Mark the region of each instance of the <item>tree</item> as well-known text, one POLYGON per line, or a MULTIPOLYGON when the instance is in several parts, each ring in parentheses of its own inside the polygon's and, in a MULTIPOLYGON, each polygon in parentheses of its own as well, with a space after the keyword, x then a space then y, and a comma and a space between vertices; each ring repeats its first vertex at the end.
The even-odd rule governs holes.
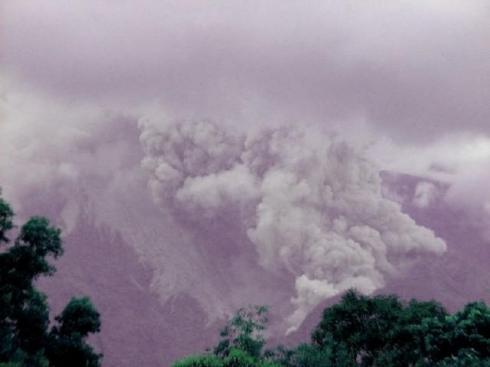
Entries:
POLYGON ((247 308, 242 308, 237 311, 225 327, 221 330, 220 335, 221 339, 218 344, 214 349, 214 353, 219 356, 227 356, 232 348, 244 351, 254 357, 260 357, 265 344, 265 340, 262 333, 266 328, 268 320, 267 313, 269 309, 265 306, 250 306, 247 308))
POLYGON ((325 309, 321 321, 312 333, 312 342, 289 349, 282 346, 263 352, 265 341, 262 334, 267 322, 266 308, 257 307, 239 310, 230 320, 221 333, 221 340, 211 353, 185 358, 177 362, 173 367, 279 367, 356 367, 363 366, 414 367, 490 367, 490 310, 484 302, 470 302, 460 311, 451 316, 438 302, 412 300, 408 303, 402 302, 394 295, 368 297, 351 290, 344 295, 339 303, 325 309))
POLYGON ((484 302, 473 302, 468 304, 460 311, 453 315, 448 315, 441 319, 428 319, 423 322, 421 326, 421 330, 424 335, 424 344, 428 360, 434 363, 441 361, 455 359, 470 359, 468 358, 486 359, 490 359, 490 309, 484 302))
POLYGON ((281 354, 276 354, 275 359, 281 366, 290 367, 316 367, 320 366, 325 367, 353 367, 357 365, 349 356, 347 349, 341 345, 334 347, 334 344, 328 343, 329 344, 323 347, 313 344, 301 344, 296 348, 291 350, 287 350, 281 354))
POLYGON ((419 366, 424 366, 447 367, 490 367, 490 358, 482 358, 478 356, 473 352, 469 351, 459 351, 456 356, 447 357, 440 361, 436 363, 431 363, 419 364, 419 366))
MULTIPOLYGON (((356 365, 365 366, 381 365, 406 367, 414 365, 426 359, 427 353, 427 343, 424 339, 427 333, 427 328, 422 326, 443 323, 448 314, 441 305, 434 301, 424 302, 413 300, 405 306, 395 295, 367 297, 351 290, 344 295, 339 303, 324 310, 322 319, 312 335, 313 344, 317 346, 322 350, 329 349, 332 355, 341 354, 343 359, 347 358, 356 365)), ((338 365, 340 356, 334 365, 338 365)))
POLYGON ((59 323, 50 330, 49 313, 46 296, 33 285, 40 276, 52 276, 56 270, 49 260, 58 258, 63 252, 60 230, 52 225, 45 217, 32 217, 21 227, 17 237, 12 244, 8 234, 14 227, 14 213, 9 204, 0 197, 0 245, 5 246, 0 253, 0 366, 28 366, 32 367, 65 366, 96 367, 100 365, 101 355, 95 353, 86 342, 87 335, 100 331, 100 316, 87 298, 72 299, 61 314, 55 320, 59 323), (66 355, 70 354, 70 360, 66 355))
POLYGON ((375 362, 376 365, 400 366, 410 366, 418 363, 425 358, 426 352, 424 340, 425 332, 421 327, 425 320, 443 320, 447 315, 446 310, 438 303, 434 301, 423 301, 411 300, 401 311, 398 318, 392 327, 386 344, 381 352, 379 353, 375 362))
MULTIPOLYGON (((13 218, 14 214, 9 204, 0 198, 0 244, 9 242, 9 240, 6 236, 7 232, 13 228, 13 218)), ((0 193, 1 195, 1 190, 0 193)))
POLYGON ((64 309, 60 315, 55 318, 59 325, 53 327, 49 335, 49 341, 47 351, 47 355, 52 366, 57 367, 69 366, 76 367, 94 367, 99 366, 100 355, 94 352, 93 348, 85 341, 89 334, 99 332, 100 330, 100 315, 87 297, 73 298, 64 309))
POLYGON ((340 303, 325 309, 322 319, 312 335, 313 342, 320 348, 334 345, 334 352, 338 349, 344 350, 352 361, 360 361, 360 365, 371 365, 378 355, 388 343, 393 327, 398 320, 403 307, 400 301, 394 296, 378 296, 371 298, 351 290, 344 295, 340 303))
MULTIPOLYGON (((412 300, 406 306, 394 296, 381 296, 369 297, 360 295, 354 291, 349 291, 342 298, 341 302, 324 310, 323 317, 312 335, 313 346, 319 347, 306 349, 308 358, 316 358, 320 355, 330 356, 329 363, 333 366, 338 366, 341 360, 334 361, 333 356, 339 351, 356 366, 390 366, 394 367, 417 366, 467 366, 488 365, 490 361, 490 309, 482 302, 473 302, 468 304, 460 311, 450 316, 443 307, 435 301, 423 302, 412 300)), ((301 363, 295 366, 308 366, 301 363)))
POLYGON ((250 306, 247 308, 241 308, 234 314, 220 333, 220 339, 217 345, 205 354, 185 358, 175 362, 172 367, 279 367, 280 365, 262 351, 266 342, 262 333, 265 329, 268 321, 267 315, 268 309, 264 306, 250 306))
POLYGON ((409 367, 490 367, 490 309, 484 302, 469 302, 461 311, 451 315, 437 302, 412 300, 408 303, 402 302, 394 295, 367 297, 353 291, 347 291, 339 303, 325 309, 321 321, 312 334, 312 342, 289 349, 282 346, 263 352, 265 341, 262 334, 267 322, 266 309, 258 307, 239 310, 230 320, 222 332, 220 341, 211 353, 185 358, 175 363, 174 367, 349 367, 370 366, 409 367))
POLYGON ((172 367, 223 367, 223 363, 222 358, 215 355, 199 355, 197 356, 189 356, 182 359, 174 363, 172 367))

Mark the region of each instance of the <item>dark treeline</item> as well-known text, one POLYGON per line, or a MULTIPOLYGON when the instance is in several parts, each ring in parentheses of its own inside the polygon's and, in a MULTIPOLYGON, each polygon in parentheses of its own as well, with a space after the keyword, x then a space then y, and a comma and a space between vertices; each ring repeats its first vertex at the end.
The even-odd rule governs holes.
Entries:
MULTIPOLYGON (((339 303, 325 309, 319 323, 312 332, 310 341, 291 348, 279 347, 268 349, 263 335, 267 325, 267 306, 255 306, 238 310, 221 332, 218 344, 201 354, 187 357, 175 362, 173 367, 352 367, 356 366, 413 367, 463 367, 490 366, 490 308, 483 302, 470 302, 460 311, 450 314, 436 301, 423 302, 415 300, 405 303, 393 295, 368 297, 349 290, 339 303)), ((0 367, 100 367, 102 358, 86 341, 89 335, 100 331, 100 315, 87 297, 73 298, 51 323, 46 296, 33 285, 40 276, 51 276, 56 270, 48 259, 55 259, 63 254, 59 230, 42 217, 33 217, 18 229, 16 239, 12 240, 9 235, 14 229, 14 214, 9 204, 0 199, 0 367)))
POLYGON ((366 366, 405 367, 411 366, 424 367, 428 366, 447 367, 452 366, 463 367, 490 366, 490 309, 484 302, 469 303, 461 310, 451 315, 436 301, 423 302, 414 300, 404 304, 395 295, 370 297, 361 295, 354 291, 348 291, 337 304, 325 309, 321 321, 312 332, 311 341, 292 348, 278 347, 274 349, 265 350, 266 342, 263 336, 267 321, 266 307, 252 307, 238 311, 221 333, 221 339, 217 346, 200 355, 190 356, 174 363, 173 367, 342 367, 366 366))
POLYGON ((47 219, 40 217, 33 217, 20 227, 16 239, 12 241, 8 235, 14 228, 14 213, 9 204, 0 198, 0 367, 99 367, 101 355, 97 354, 86 341, 88 335, 100 331, 100 315, 87 297, 72 298, 61 313, 55 317, 55 323, 50 323, 49 311, 46 296, 35 287, 34 283, 41 276, 52 276, 56 268, 49 262, 50 258, 56 259, 63 254, 60 230, 52 226, 47 219))

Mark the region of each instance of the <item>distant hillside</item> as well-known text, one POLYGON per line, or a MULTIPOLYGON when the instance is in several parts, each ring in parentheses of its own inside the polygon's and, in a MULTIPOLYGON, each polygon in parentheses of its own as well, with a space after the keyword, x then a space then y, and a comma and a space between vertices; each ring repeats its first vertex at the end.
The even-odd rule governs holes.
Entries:
MULTIPOLYGON (((219 322, 209 325, 206 312, 192 294, 178 294, 170 297, 163 305, 158 296, 151 291, 152 269, 139 261, 136 252, 124 239, 121 234, 101 225, 96 225, 90 215, 81 215, 75 227, 65 240, 66 253, 58 264, 58 272, 54 278, 42 282, 42 287, 49 293, 53 308, 56 312, 73 293, 85 294, 91 297, 102 316, 102 332, 93 343, 104 353, 104 367, 126 367, 138 365, 148 367, 166 367, 175 359, 213 345, 218 337, 219 322)), ((405 299, 415 297, 422 300, 436 298, 452 311, 470 300, 479 299, 490 301, 490 270, 488 263, 490 248, 488 241, 479 235, 480 231, 459 212, 445 203, 443 197, 445 186, 436 182, 430 182, 436 187, 429 198, 415 200, 419 183, 428 181, 412 176, 382 172, 385 194, 400 202, 404 212, 410 215, 417 223, 430 228, 447 242, 448 252, 440 258, 415 259, 414 265, 389 282, 379 293, 396 293, 405 299)), ((280 342, 291 343, 308 339, 310 332, 317 323, 324 307, 335 302, 336 298, 325 301, 312 312, 298 331, 285 338, 273 334, 269 339, 273 343, 280 342)), ((216 277, 212 282, 218 282, 217 287, 226 285, 227 279, 216 277)), ((273 311, 281 306, 272 304, 271 315, 278 314, 273 311)), ((250 272, 261 272, 259 267, 251 267, 250 272)), ((274 319, 271 329, 274 333, 274 325, 282 321, 274 319)), ((264 299, 271 299, 269 295, 264 294, 264 299)))
MULTIPOLYGON (((414 176, 388 172, 382 172, 385 194, 397 199, 401 203, 403 211, 408 214, 418 223, 434 230, 437 235, 446 241, 448 249, 445 255, 428 259, 420 258, 408 269, 395 278, 390 280, 384 289, 378 290, 378 294, 394 293, 405 299, 416 298, 420 300, 429 300, 434 299, 439 301, 452 312, 460 308, 466 303, 472 300, 483 300, 490 303, 490 268, 487 263, 490 258, 490 241, 481 235, 482 231, 476 223, 472 223, 465 214, 449 206, 443 199, 444 194, 448 187, 444 184, 414 176), (426 206, 421 206, 415 199, 418 185, 429 182, 433 184, 436 190, 426 206)), ((339 296, 326 301, 315 309, 304 322, 301 328, 286 339, 287 343, 292 343, 309 338, 309 333, 318 322, 325 307, 338 302, 339 296)))

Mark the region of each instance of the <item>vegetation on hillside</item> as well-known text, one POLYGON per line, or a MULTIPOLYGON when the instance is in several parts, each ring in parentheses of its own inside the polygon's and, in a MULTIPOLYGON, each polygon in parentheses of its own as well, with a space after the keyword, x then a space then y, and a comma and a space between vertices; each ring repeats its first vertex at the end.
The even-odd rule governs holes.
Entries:
MULTIPOLYGON (((310 341, 291 348, 280 346, 273 349, 266 349, 267 342, 264 336, 268 320, 266 306, 257 306, 239 309, 221 332, 218 344, 202 354, 189 356, 175 362, 173 367, 365 367, 372 366, 395 367, 478 367, 490 367, 490 309, 484 302, 471 302, 454 314, 449 313, 436 301, 417 301, 403 302, 394 295, 364 296, 352 290, 344 294, 340 302, 325 309, 319 323, 312 332, 310 341)), ((54 275, 55 268, 50 261, 62 255, 63 249, 59 231, 44 217, 32 217, 18 229, 14 224, 14 213, 9 204, 0 198, 0 367, 100 367, 102 357, 86 342, 89 335, 101 331, 100 315, 87 297, 73 298, 51 323, 46 297, 34 284, 39 277, 54 275), (13 242, 9 236, 13 231, 17 234, 13 242)))
POLYGON ((14 224, 14 213, 9 204, 0 198, 0 367, 98 367, 102 356, 96 353, 86 340, 89 335, 100 331, 100 315, 87 297, 72 298, 61 313, 54 318, 54 323, 50 322, 49 311, 45 294, 35 287, 35 282, 40 276, 52 276, 56 269, 49 260, 58 258, 63 252, 60 230, 51 225, 47 219, 42 217, 32 217, 20 228, 14 242, 10 239, 9 234, 17 229, 14 224))
POLYGON ((434 366, 439 367, 490 367, 490 308, 482 302, 473 302, 468 304, 461 310, 451 315, 436 301, 424 302, 413 300, 408 303, 403 303, 395 296, 364 296, 354 291, 349 291, 344 295, 339 303, 325 309, 321 321, 313 331, 311 341, 292 348, 278 347, 271 350, 264 350, 266 342, 263 336, 267 320, 265 307, 258 307, 247 310, 241 309, 229 322, 221 334, 221 339, 216 347, 204 354, 186 357, 174 363, 173 367, 352 367, 364 366, 405 367, 409 366, 420 367, 434 366))

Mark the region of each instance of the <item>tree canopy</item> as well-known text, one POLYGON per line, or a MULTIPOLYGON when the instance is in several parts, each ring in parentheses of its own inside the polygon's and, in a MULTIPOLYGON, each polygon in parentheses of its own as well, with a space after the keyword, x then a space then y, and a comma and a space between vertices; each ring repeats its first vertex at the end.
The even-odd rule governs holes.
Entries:
POLYGON ((358 367, 362 366, 405 367, 442 367, 457 366, 474 367, 479 366, 490 367, 490 309, 484 302, 469 303, 460 311, 450 315, 442 305, 434 301, 417 301, 403 302, 395 295, 364 296, 352 290, 344 294, 340 302, 325 309, 319 323, 313 331, 310 343, 305 343, 293 348, 287 348, 280 346, 270 350, 264 350, 266 343, 262 333, 266 327, 265 306, 239 310, 230 320, 221 335, 221 339, 212 352, 186 358, 176 362, 173 367, 232 367, 251 366, 318 367, 358 367))
POLYGON ((17 237, 12 241, 9 235, 14 228, 14 212, 8 203, 0 197, 0 280, 0 367, 18 367, 22 366, 37 367, 99 367, 101 355, 96 353, 86 340, 89 335, 100 331, 100 315, 87 297, 73 298, 59 315, 55 317, 55 323, 51 326, 46 295, 35 287, 34 282, 41 276, 52 276, 56 270, 51 260, 56 259, 63 254, 61 231, 50 223, 48 219, 41 217, 33 217, 20 227, 17 237))
MULTIPOLYGON (((339 302, 325 309, 319 322, 312 332, 310 341, 291 348, 281 346, 266 350, 267 342, 264 336, 268 320, 268 308, 264 306, 252 306, 239 309, 222 329, 218 343, 204 353, 187 357, 175 362, 173 367, 405 367, 490 367, 490 308, 483 302, 470 302, 457 312, 450 314, 439 302, 412 300, 406 303, 394 295, 365 296, 351 289, 344 294, 339 302)), ((46 295, 34 286, 40 276, 52 276, 56 270, 52 262, 63 254, 61 231, 43 217, 32 217, 18 229, 14 222, 14 212, 8 203, 0 197, 0 367, 100 367, 102 355, 97 353, 87 341, 89 336, 100 331, 101 325, 99 313, 87 297, 72 298, 58 316, 50 318, 46 295), (12 232, 17 233, 14 240, 10 236, 12 232)))

